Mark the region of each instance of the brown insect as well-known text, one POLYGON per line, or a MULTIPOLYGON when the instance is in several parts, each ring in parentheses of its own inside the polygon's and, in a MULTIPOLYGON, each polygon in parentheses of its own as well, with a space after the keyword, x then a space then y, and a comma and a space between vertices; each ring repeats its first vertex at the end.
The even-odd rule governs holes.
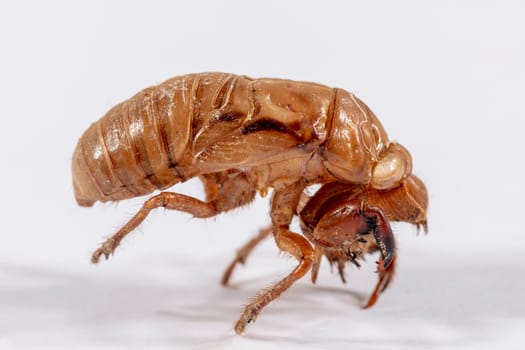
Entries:
POLYGON ((412 164, 410 153, 398 143, 389 142, 385 131, 372 111, 354 95, 343 90, 312 83, 273 79, 257 79, 221 73, 204 73, 176 77, 144 90, 113 108, 82 135, 74 152, 72 164, 73 182, 76 200, 81 206, 91 206, 95 202, 117 201, 148 194, 157 189, 162 190, 197 176, 204 182, 206 201, 173 192, 163 192, 148 199, 134 217, 93 253, 92 260, 95 264, 103 254, 108 259, 123 238, 141 223, 152 209, 162 207, 186 212, 200 218, 206 218, 245 205, 253 200, 257 192, 264 196, 270 188, 274 190, 270 209, 271 226, 246 244, 226 271, 222 282, 226 284, 235 265, 243 260, 256 244, 271 232, 279 249, 292 255, 298 260, 298 265, 291 273, 271 288, 257 295, 245 308, 235 327, 236 333, 242 333, 247 323, 255 319, 263 307, 276 298, 311 269, 314 282, 322 255, 338 265, 343 280, 343 267, 347 260, 355 264, 364 253, 378 250, 381 256, 378 267, 381 277, 367 306, 374 305, 380 290, 386 287, 394 269, 395 245, 388 220, 398 220, 426 226, 427 193, 423 183, 411 174, 412 164), (306 238, 288 229, 294 215, 299 215, 306 238), (305 189, 312 184, 324 184, 311 199, 304 195, 305 189))

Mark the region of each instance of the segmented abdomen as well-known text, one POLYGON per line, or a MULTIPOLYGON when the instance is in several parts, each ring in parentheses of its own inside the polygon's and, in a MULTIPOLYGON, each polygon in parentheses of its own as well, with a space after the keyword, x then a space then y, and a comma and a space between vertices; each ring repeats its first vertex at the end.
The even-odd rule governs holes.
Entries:
POLYGON ((333 90, 322 85, 273 79, 254 79, 223 73, 203 73, 176 77, 144 90, 113 108, 82 135, 74 152, 72 167, 75 196, 79 205, 90 206, 96 201, 115 201, 147 194, 156 189, 164 189, 201 172, 213 172, 262 162, 281 150, 326 137, 325 124, 333 90))
POLYGON ((111 109, 106 115, 89 127, 80 139, 74 153, 72 166, 75 195, 77 202, 81 205, 90 206, 95 201, 114 201, 146 194, 158 189, 169 187, 180 180, 176 165, 188 142, 191 119, 187 119, 193 107, 191 100, 194 74, 172 79, 158 86, 147 89, 111 109))

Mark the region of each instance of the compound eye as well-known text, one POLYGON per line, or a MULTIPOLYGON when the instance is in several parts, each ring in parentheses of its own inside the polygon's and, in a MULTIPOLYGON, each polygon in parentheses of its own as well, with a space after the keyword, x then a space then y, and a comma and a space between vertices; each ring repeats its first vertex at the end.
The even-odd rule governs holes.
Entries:
POLYGON ((372 187, 379 190, 386 190, 395 187, 401 183, 405 178, 411 174, 412 168, 412 161, 411 156, 407 149, 397 143, 391 143, 385 151, 381 155, 372 172, 372 187))

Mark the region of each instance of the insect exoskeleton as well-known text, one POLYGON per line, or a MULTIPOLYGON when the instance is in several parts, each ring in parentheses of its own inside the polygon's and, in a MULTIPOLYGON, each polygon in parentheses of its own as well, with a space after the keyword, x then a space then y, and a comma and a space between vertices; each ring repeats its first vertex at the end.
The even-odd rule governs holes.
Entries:
POLYGON ((278 184, 300 181, 309 183, 336 180, 347 183, 371 184, 375 189, 392 188, 411 172, 411 157, 407 150, 397 143, 389 143, 386 133, 373 112, 361 101, 351 93, 317 84, 276 79, 254 79, 222 73, 206 73, 180 76, 144 90, 113 108, 87 129, 80 139, 74 153, 72 166, 75 197, 80 205, 90 206, 96 201, 116 201, 147 194, 157 189, 165 189, 197 175, 238 169, 247 173, 256 168, 258 190, 278 184), (285 164, 287 174, 281 170, 285 164))
POLYGON ((426 214, 428 203, 428 197, 426 188, 422 181, 414 175, 410 175, 401 185, 389 190, 380 191, 367 186, 342 184, 335 182, 323 185, 308 201, 299 213, 302 231, 313 245, 316 251, 316 261, 312 270, 312 282, 316 281, 322 255, 326 256, 331 264, 336 264, 342 280, 345 283, 344 268, 348 261, 360 267, 359 261, 365 254, 379 251, 380 257, 378 264, 379 280, 375 289, 365 307, 374 306, 380 292, 386 288, 394 273, 396 257, 395 241, 389 221, 403 221, 414 225, 419 229, 421 225, 427 232, 427 219, 426 214))
MULTIPOLYGON (((354 95, 343 90, 313 83, 278 79, 256 79, 224 73, 202 73, 176 77, 144 90, 113 108, 87 129, 78 142, 72 161, 73 183, 76 201, 83 206, 91 206, 95 202, 117 201, 149 194, 156 190, 163 190, 194 177, 199 177, 204 183, 206 199, 202 200, 173 192, 162 192, 148 199, 136 215, 93 254, 93 263, 112 254, 123 238, 143 221, 152 209, 162 207, 186 212, 196 217, 206 218, 245 205, 253 200, 257 192, 264 194, 270 189, 274 190, 270 212, 271 228, 263 232, 272 233, 279 248, 297 258, 298 267, 274 287, 255 298, 245 309, 235 328, 238 333, 242 332, 247 322, 253 321, 261 309, 307 272, 318 260, 318 254, 304 237, 289 230, 290 222, 296 213, 303 189, 313 184, 339 183, 348 186, 363 186, 378 193, 387 192, 409 181, 412 169, 411 155, 402 145, 388 141, 386 132, 372 111, 354 95)), ((365 214, 386 221, 381 210, 365 214)))

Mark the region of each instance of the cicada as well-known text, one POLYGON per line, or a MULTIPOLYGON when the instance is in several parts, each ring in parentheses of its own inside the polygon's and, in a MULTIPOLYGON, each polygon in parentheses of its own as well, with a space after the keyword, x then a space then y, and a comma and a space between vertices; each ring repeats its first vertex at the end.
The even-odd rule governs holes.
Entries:
MULTIPOLYGON (((182 211, 199 218, 207 218, 245 205, 253 201, 257 193, 263 195, 273 190, 270 212, 271 226, 248 244, 250 250, 263 236, 272 234, 279 249, 295 257, 299 263, 294 270, 271 288, 257 295, 245 308, 235 327, 236 333, 242 333, 247 323, 255 319, 263 307, 280 295, 310 270, 314 281, 322 255, 341 266, 348 261, 357 264, 360 257, 367 252, 379 251, 379 282, 367 305, 373 305, 380 290, 384 289, 391 277, 395 261, 395 244, 388 220, 405 221, 426 227, 427 192, 423 183, 412 174, 412 159, 407 149, 398 143, 389 141, 386 132, 373 112, 355 95, 344 90, 313 83, 279 79, 257 79, 225 73, 202 73, 176 77, 144 90, 114 107, 89 127, 81 137, 73 154, 72 168, 75 197, 80 206, 90 206, 97 202, 118 201, 149 194, 156 190, 162 191, 146 200, 137 214, 93 253, 92 261, 96 263, 101 256, 110 256, 124 237, 141 223, 152 209, 160 207, 182 211), (202 179, 206 196, 204 200, 165 190, 194 177, 202 179), (295 215, 301 218, 303 235, 290 230, 290 223, 295 215), (311 198, 305 195, 305 190, 313 185, 323 185, 311 198)), ((222 281, 230 277, 228 271, 222 281)))

